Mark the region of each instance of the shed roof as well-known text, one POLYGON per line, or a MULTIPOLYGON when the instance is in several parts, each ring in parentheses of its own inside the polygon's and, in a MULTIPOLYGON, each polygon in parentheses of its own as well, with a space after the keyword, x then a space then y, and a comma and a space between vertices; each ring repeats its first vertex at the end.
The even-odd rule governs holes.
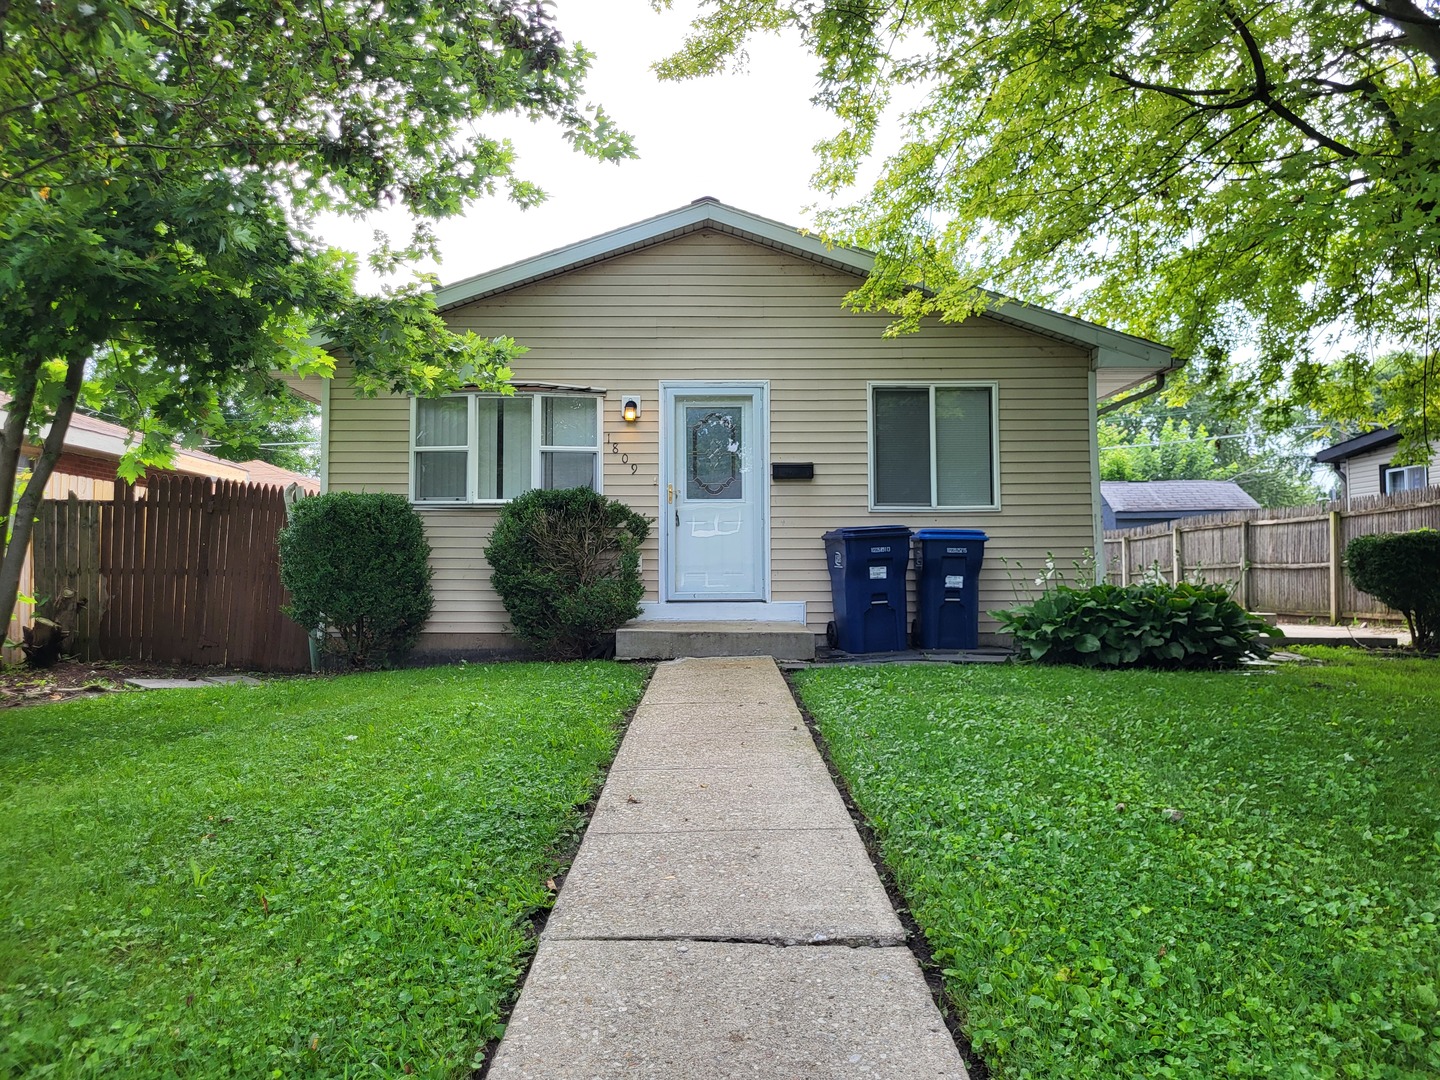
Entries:
POLYGON ((1192 480, 1129 482, 1111 481, 1101 483, 1102 498, 1116 513, 1141 513, 1174 511, 1201 512, 1259 508, 1260 504, 1236 484, 1230 481, 1192 480))

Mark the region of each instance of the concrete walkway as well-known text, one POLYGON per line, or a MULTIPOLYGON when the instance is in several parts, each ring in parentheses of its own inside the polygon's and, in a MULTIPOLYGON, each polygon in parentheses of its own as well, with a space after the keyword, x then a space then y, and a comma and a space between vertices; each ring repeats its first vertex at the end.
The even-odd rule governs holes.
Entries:
POLYGON ((547 927, 489 1076, 581 1080, 616 1077, 870 1077, 966 1079, 965 1068, 905 941, 901 926, 780 674, 769 657, 678 660, 658 667, 625 739, 547 927))

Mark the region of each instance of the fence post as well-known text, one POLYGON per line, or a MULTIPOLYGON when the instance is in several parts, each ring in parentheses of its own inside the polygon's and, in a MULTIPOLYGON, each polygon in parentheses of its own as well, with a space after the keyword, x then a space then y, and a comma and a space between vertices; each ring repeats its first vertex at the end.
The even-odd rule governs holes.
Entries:
POLYGON ((1245 610, 1250 610, 1249 530, 1250 526, 1249 519, 1244 519, 1239 524, 1240 531, 1239 538, 1239 559, 1240 565, 1238 587, 1240 604, 1245 610))
POLYGON ((1130 572, 1129 537, 1123 535, 1120 539, 1120 551, 1121 563, 1120 586, 1127 587, 1130 582, 1130 572))
POLYGON ((1341 528, 1341 513, 1332 509, 1329 513, 1329 581, 1330 621, 1332 625, 1338 625, 1341 619, 1342 555, 1340 550, 1341 528))
POLYGON ((1181 534, 1178 519, 1172 523, 1171 533, 1172 539, 1172 583, 1178 585, 1183 579, 1183 566, 1181 550, 1181 534))

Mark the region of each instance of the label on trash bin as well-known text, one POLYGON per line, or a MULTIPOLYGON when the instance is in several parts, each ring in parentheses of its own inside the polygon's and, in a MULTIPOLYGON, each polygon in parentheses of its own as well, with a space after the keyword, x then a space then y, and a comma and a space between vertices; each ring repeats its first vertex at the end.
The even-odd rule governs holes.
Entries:
POLYGON ((888 567, 881 565, 879 566, 873 566, 869 567, 869 576, 871 580, 878 580, 887 579, 887 575, 888 567))
POLYGON ((837 548, 833 555, 833 566, 837 569, 843 569, 844 565, 843 558, 843 554, 841 550, 837 548))
POLYGON ((968 555, 968 548, 964 547, 948 547, 945 552, 952 555, 957 554, 964 555, 968 555))
POLYGON ((944 584, 946 589, 964 589, 964 575, 946 575, 944 584))
POLYGON ((871 554, 887 554, 891 552, 891 546, 876 546, 870 548, 871 554))

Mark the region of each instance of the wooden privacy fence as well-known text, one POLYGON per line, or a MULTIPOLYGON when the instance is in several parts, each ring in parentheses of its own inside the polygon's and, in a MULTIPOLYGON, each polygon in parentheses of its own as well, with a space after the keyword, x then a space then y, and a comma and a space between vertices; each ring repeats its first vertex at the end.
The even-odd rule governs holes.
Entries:
POLYGON ((64 597, 66 589, 85 604, 75 618, 75 634, 64 650, 84 660, 137 660, 163 663, 214 664, 243 670, 296 671, 309 669, 306 633, 279 610, 288 598, 280 583, 277 536, 287 517, 283 490, 199 477, 162 475, 151 478, 140 497, 129 485, 117 484, 114 498, 105 501, 43 500, 35 527, 32 551, 35 596, 40 599, 64 597))
POLYGON ((1344 547, 1357 536, 1408 531, 1419 528, 1440 528, 1440 488, 1432 487, 1393 495, 1358 498, 1350 501, 1281 509, 1260 509, 1189 518, 1135 529, 1106 531, 1104 544, 1107 579, 1119 585, 1137 581, 1154 566, 1167 581, 1202 579, 1235 583, 1235 598, 1250 610, 1286 616, 1327 618, 1334 624, 1350 618, 1401 619, 1401 615, 1353 586, 1343 568, 1344 547))

